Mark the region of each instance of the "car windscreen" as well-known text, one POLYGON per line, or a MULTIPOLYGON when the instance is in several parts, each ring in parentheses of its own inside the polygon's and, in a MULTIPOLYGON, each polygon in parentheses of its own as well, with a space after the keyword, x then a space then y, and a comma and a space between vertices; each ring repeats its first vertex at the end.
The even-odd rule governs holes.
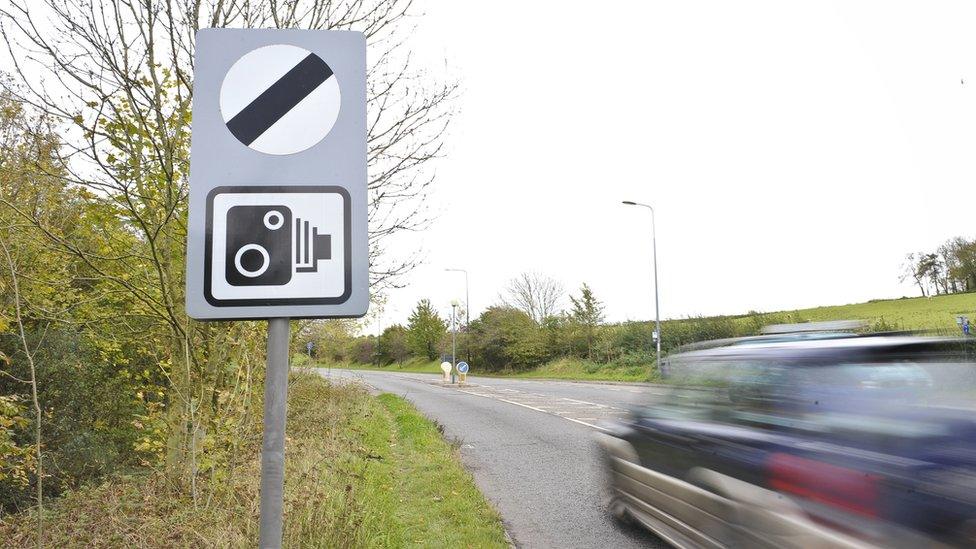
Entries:
POLYGON ((876 357, 855 356, 851 361, 840 355, 832 360, 792 360, 780 357, 763 358, 757 355, 735 360, 681 357, 673 362, 679 382, 668 396, 646 407, 643 413, 652 417, 728 423, 766 429, 795 429, 820 432, 860 431, 866 433, 906 436, 928 436, 942 433, 942 427, 922 418, 927 417, 926 410, 951 408, 976 411, 976 365, 966 357, 919 354, 914 356, 876 357))

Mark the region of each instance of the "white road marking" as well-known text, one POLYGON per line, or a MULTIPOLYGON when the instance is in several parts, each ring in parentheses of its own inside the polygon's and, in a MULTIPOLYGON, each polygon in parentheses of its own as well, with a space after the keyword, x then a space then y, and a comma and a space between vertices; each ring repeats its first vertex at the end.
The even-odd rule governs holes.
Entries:
MULTIPOLYGON (((557 417, 601 431, 608 430, 588 421, 597 421, 601 418, 574 418, 567 415, 577 413, 582 410, 561 410, 556 406, 549 405, 533 400, 529 403, 513 400, 507 395, 503 397, 497 394, 489 394, 466 388, 457 388, 460 392, 511 404, 557 417)), ((587 405, 591 410, 595 407, 602 410, 613 408, 613 411, 607 410, 610 414, 619 413, 616 408, 604 405, 562 397, 558 397, 536 393, 527 393, 515 390, 507 390, 506 393, 516 393, 522 395, 531 395, 545 397, 549 399, 557 399, 577 404, 587 405)), ((483 388, 490 389, 488 386, 483 388)))
MULTIPOLYGON (((424 376, 406 376, 402 378, 448 389, 454 389, 467 394, 510 404, 564 419, 587 427, 606 432, 608 430, 592 422, 623 416, 628 413, 626 409, 604 404, 548 394, 524 391, 476 383, 468 383, 462 386, 443 383, 439 378, 435 379, 424 376), (593 417, 594 414, 606 414, 602 417, 593 417)), ((358 382, 369 385, 364 375, 357 373, 345 376, 338 372, 335 378, 358 382)), ((579 387, 578 383, 553 383, 560 385, 574 386, 579 387)))
POLYGON ((615 410, 622 410, 626 411, 625 409, 613 406, 600 404, 591 402, 574 399, 566 397, 561 398, 564 400, 594 406, 600 408, 607 408, 615 410))

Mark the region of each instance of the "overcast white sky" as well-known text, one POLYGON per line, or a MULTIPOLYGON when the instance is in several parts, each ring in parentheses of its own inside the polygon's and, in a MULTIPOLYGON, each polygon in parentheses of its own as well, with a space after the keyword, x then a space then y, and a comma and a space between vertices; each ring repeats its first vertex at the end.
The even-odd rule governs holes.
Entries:
POLYGON ((976 236, 973 152, 976 148, 976 8, 973 2, 810 1, 582 2, 497 0, 489 4, 438 0, 424 0, 413 47, 434 74, 459 78, 464 90, 432 204, 439 217, 430 229, 406 245, 422 245, 427 261, 408 278, 409 287, 391 292, 382 325, 404 321, 417 298, 428 297, 444 312, 452 298, 464 299, 463 275, 443 272, 449 266, 469 269, 473 313, 495 302, 506 281, 521 271, 539 271, 575 290, 585 280, 605 304, 609 321, 653 318, 649 212, 619 204, 622 199, 650 202, 657 208, 658 250, 662 317, 765 311, 915 294, 913 287, 898 283, 899 267, 906 252, 932 248, 953 235, 976 236))
POLYGON ((605 304, 608 321, 653 318, 649 212, 619 204, 624 199, 653 203, 656 207, 662 317, 775 310, 916 294, 916 289, 897 281, 905 253, 933 249, 951 235, 976 236, 976 165, 976 2, 916 1, 618 1, 496 0, 488 4, 447 0, 416 0, 421 12, 411 44, 419 61, 434 78, 458 78, 463 90, 430 208, 438 217, 428 231, 400 241, 393 254, 422 248, 426 262, 405 279, 408 287, 390 292, 381 325, 404 321, 418 298, 427 297, 445 314, 452 298, 464 299, 463 275, 442 270, 456 266, 470 271, 472 316, 495 302, 506 281, 523 271, 535 271, 560 280, 572 292, 586 281, 605 304))

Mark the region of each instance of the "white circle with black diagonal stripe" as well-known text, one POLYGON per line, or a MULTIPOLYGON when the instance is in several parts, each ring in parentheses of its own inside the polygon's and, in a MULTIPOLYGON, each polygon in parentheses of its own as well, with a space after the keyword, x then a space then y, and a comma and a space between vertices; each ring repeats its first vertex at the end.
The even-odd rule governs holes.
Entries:
POLYGON ((280 44, 258 48, 247 53, 235 62, 225 76, 220 91, 220 111, 229 131, 243 144, 259 152, 275 155, 285 155, 304 151, 321 141, 330 131, 338 118, 341 96, 338 82, 330 67, 316 54, 297 46, 280 44))

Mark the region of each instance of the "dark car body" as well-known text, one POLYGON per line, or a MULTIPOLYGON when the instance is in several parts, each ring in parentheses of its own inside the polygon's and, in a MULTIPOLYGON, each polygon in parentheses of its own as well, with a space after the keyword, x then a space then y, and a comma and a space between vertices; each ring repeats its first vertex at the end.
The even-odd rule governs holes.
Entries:
POLYGON ((702 547, 713 546, 828 547, 973 545, 976 528, 976 408, 970 407, 976 398, 976 368, 970 346, 960 340, 911 336, 833 336, 754 338, 672 355, 667 364, 671 376, 683 380, 662 401, 635 407, 629 419, 608 425, 601 438, 614 498, 610 507, 616 515, 637 520, 676 546, 702 547))

